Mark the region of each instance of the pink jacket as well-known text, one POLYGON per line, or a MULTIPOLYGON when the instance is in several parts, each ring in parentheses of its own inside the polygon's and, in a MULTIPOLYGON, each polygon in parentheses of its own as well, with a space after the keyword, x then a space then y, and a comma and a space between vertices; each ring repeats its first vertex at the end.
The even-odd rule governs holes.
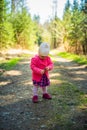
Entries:
MULTIPOLYGON (((41 70, 44 69, 46 68, 44 67, 49 67, 50 70, 54 69, 53 68, 53 63, 50 57, 48 56, 44 59, 42 59, 38 56, 40 55, 38 55, 34 56, 31 60, 30 67, 32 70, 32 80, 40 81, 41 77, 42 77, 41 70)), ((49 79, 49 74, 47 70, 45 73, 49 79)))

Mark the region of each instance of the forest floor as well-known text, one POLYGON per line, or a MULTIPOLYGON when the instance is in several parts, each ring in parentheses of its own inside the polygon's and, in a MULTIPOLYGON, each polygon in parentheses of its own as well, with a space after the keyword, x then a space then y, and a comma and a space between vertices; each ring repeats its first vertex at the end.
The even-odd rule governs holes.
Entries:
POLYGON ((30 59, 33 55, 31 52, 30 56, 23 59, 15 66, 12 69, 8 71, 3 72, 3 73, 0 77, 0 130, 87 130, 87 68, 83 65, 76 64, 75 62, 56 56, 58 55, 53 54, 52 58, 54 63, 54 68, 50 73, 51 85, 48 89, 49 92, 52 96, 52 100, 43 100, 41 91, 39 88, 39 103, 32 103, 32 87, 31 76, 31 72, 29 64, 30 64, 30 59))

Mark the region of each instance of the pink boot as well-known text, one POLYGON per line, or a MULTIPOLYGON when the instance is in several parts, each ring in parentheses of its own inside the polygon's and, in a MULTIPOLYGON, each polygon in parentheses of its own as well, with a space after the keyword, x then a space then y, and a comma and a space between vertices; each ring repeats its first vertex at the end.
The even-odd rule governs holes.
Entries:
POLYGON ((51 95, 48 94, 48 93, 44 93, 46 94, 43 94, 43 98, 46 99, 52 99, 51 95))
POLYGON ((34 95, 32 99, 33 103, 38 103, 38 96, 36 95, 34 95))

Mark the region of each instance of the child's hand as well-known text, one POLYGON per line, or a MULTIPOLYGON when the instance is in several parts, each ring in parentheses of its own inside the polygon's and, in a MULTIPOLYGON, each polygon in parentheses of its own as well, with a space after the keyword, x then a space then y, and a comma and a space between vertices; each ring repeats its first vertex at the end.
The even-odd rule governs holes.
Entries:
POLYGON ((49 67, 47 67, 46 66, 45 71, 49 71, 49 67))
POLYGON ((44 74, 45 72, 45 70, 41 70, 41 74, 44 74))

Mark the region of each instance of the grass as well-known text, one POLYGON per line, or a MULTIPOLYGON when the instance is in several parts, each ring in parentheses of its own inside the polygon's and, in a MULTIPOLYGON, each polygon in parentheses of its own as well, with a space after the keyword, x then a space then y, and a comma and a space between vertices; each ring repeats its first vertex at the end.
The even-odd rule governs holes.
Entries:
POLYGON ((18 63, 21 58, 12 58, 12 59, 4 61, 1 63, 0 64, 0 68, 5 70, 9 70, 18 63))
POLYGON ((11 67, 13 67, 21 60, 25 58, 30 58, 32 56, 28 54, 23 54, 19 57, 16 57, 8 60, 0 61, 0 69, 9 70, 13 68, 11 67))
POLYGON ((81 130, 83 130, 81 129, 86 130, 83 128, 85 124, 85 121, 83 124, 79 124, 79 120, 80 121, 82 122, 87 117, 83 117, 84 113, 83 112, 83 108, 85 113, 86 111, 86 115, 87 113, 85 106, 87 103, 87 98, 84 93, 80 90, 73 84, 67 81, 62 81, 60 86, 56 84, 52 84, 51 92, 53 96, 53 104, 54 108, 53 110, 52 117, 49 121, 50 123, 49 127, 52 128, 53 125, 53 129, 52 130, 54 129, 55 130, 59 129, 64 130, 75 130, 73 129, 78 130, 76 129, 81 130), (80 118, 78 121, 79 116, 80 118))
POLYGON ((57 54, 59 55, 57 56, 60 56, 64 58, 70 59, 76 62, 77 63, 87 65, 87 57, 85 56, 73 54, 65 52, 61 52, 57 54))

